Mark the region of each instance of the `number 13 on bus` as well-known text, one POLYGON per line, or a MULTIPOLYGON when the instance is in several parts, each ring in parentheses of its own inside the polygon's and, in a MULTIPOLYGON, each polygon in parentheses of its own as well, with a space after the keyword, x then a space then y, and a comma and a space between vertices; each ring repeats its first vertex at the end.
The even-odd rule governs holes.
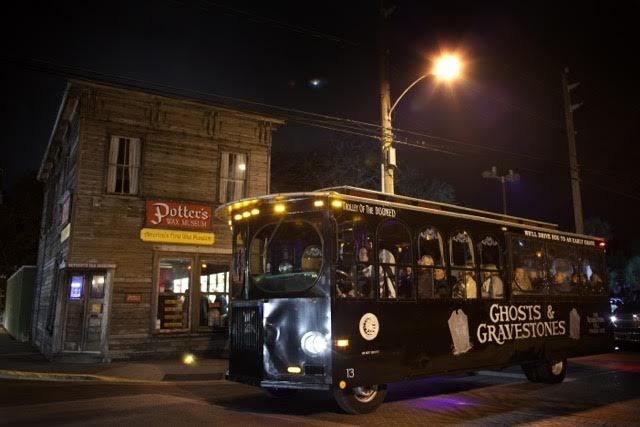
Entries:
POLYGON ((496 369, 518 364, 531 382, 558 383, 565 378, 567 358, 609 351, 613 348, 612 326, 609 322, 604 239, 562 232, 554 224, 350 187, 338 187, 311 192, 272 195, 228 203, 217 210, 218 217, 228 217, 233 233, 232 301, 231 305, 229 379, 262 387, 270 394, 283 397, 302 389, 331 391, 340 408, 355 415, 372 411, 384 401, 387 384, 408 379, 483 369, 496 369))

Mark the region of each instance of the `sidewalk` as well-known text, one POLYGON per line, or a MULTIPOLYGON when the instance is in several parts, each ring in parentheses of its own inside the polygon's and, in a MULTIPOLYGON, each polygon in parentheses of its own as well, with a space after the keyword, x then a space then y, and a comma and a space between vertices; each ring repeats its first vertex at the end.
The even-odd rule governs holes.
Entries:
POLYGON ((196 381, 219 380, 223 378, 228 366, 228 360, 202 357, 197 357, 195 363, 188 365, 183 363, 180 357, 170 359, 135 361, 118 361, 110 363, 72 363, 53 361, 49 361, 28 343, 22 343, 15 340, 0 326, 0 378, 57 381, 116 381, 120 382, 171 381, 196 381))

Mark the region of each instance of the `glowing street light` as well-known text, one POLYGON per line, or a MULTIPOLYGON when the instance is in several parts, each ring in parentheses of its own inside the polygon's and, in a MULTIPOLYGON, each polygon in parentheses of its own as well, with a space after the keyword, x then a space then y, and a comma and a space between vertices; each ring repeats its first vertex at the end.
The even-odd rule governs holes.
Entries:
POLYGON ((383 80, 381 94, 382 128, 382 140, 383 162, 381 166, 381 178, 382 192, 394 194, 394 169, 396 166, 395 149, 391 147, 393 143, 392 124, 392 114, 400 101, 416 84, 428 77, 434 75, 437 80, 449 82, 457 79, 461 75, 462 65, 460 59, 455 55, 449 54, 445 54, 436 60, 432 70, 413 81, 400 95, 392 105, 390 101, 389 84, 383 80), (387 105, 391 105, 388 109, 387 105))

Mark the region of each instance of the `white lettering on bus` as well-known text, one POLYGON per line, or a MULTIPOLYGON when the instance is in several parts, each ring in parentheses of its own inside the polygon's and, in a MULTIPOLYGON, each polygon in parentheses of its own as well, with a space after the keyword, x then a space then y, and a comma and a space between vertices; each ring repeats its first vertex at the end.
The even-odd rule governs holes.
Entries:
POLYGON ((521 305, 519 306, 511 305, 491 304, 489 311, 489 316, 491 323, 482 323, 477 327, 476 335, 478 340, 481 344, 493 342, 501 346, 505 341, 551 336, 561 336, 566 334, 566 322, 563 320, 554 320, 553 314, 554 312, 551 304, 547 308, 547 318, 542 320, 542 313, 540 305, 521 305))

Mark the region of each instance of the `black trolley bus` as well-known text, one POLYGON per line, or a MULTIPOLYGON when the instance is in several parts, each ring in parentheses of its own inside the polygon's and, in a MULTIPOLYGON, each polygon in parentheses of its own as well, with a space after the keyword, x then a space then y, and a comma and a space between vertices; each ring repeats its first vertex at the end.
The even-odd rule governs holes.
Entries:
POLYGON ((238 201, 218 208, 218 217, 228 217, 233 233, 233 261, 231 280, 230 354, 228 379, 261 387, 280 397, 299 389, 331 390, 339 406, 350 414, 371 412, 384 401, 387 383, 433 375, 521 365, 529 381, 555 383, 564 380, 567 358, 611 351, 613 342, 610 324, 603 239, 562 232, 553 224, 350 187, 338 187, 311 192, 272 195, 238 201))

